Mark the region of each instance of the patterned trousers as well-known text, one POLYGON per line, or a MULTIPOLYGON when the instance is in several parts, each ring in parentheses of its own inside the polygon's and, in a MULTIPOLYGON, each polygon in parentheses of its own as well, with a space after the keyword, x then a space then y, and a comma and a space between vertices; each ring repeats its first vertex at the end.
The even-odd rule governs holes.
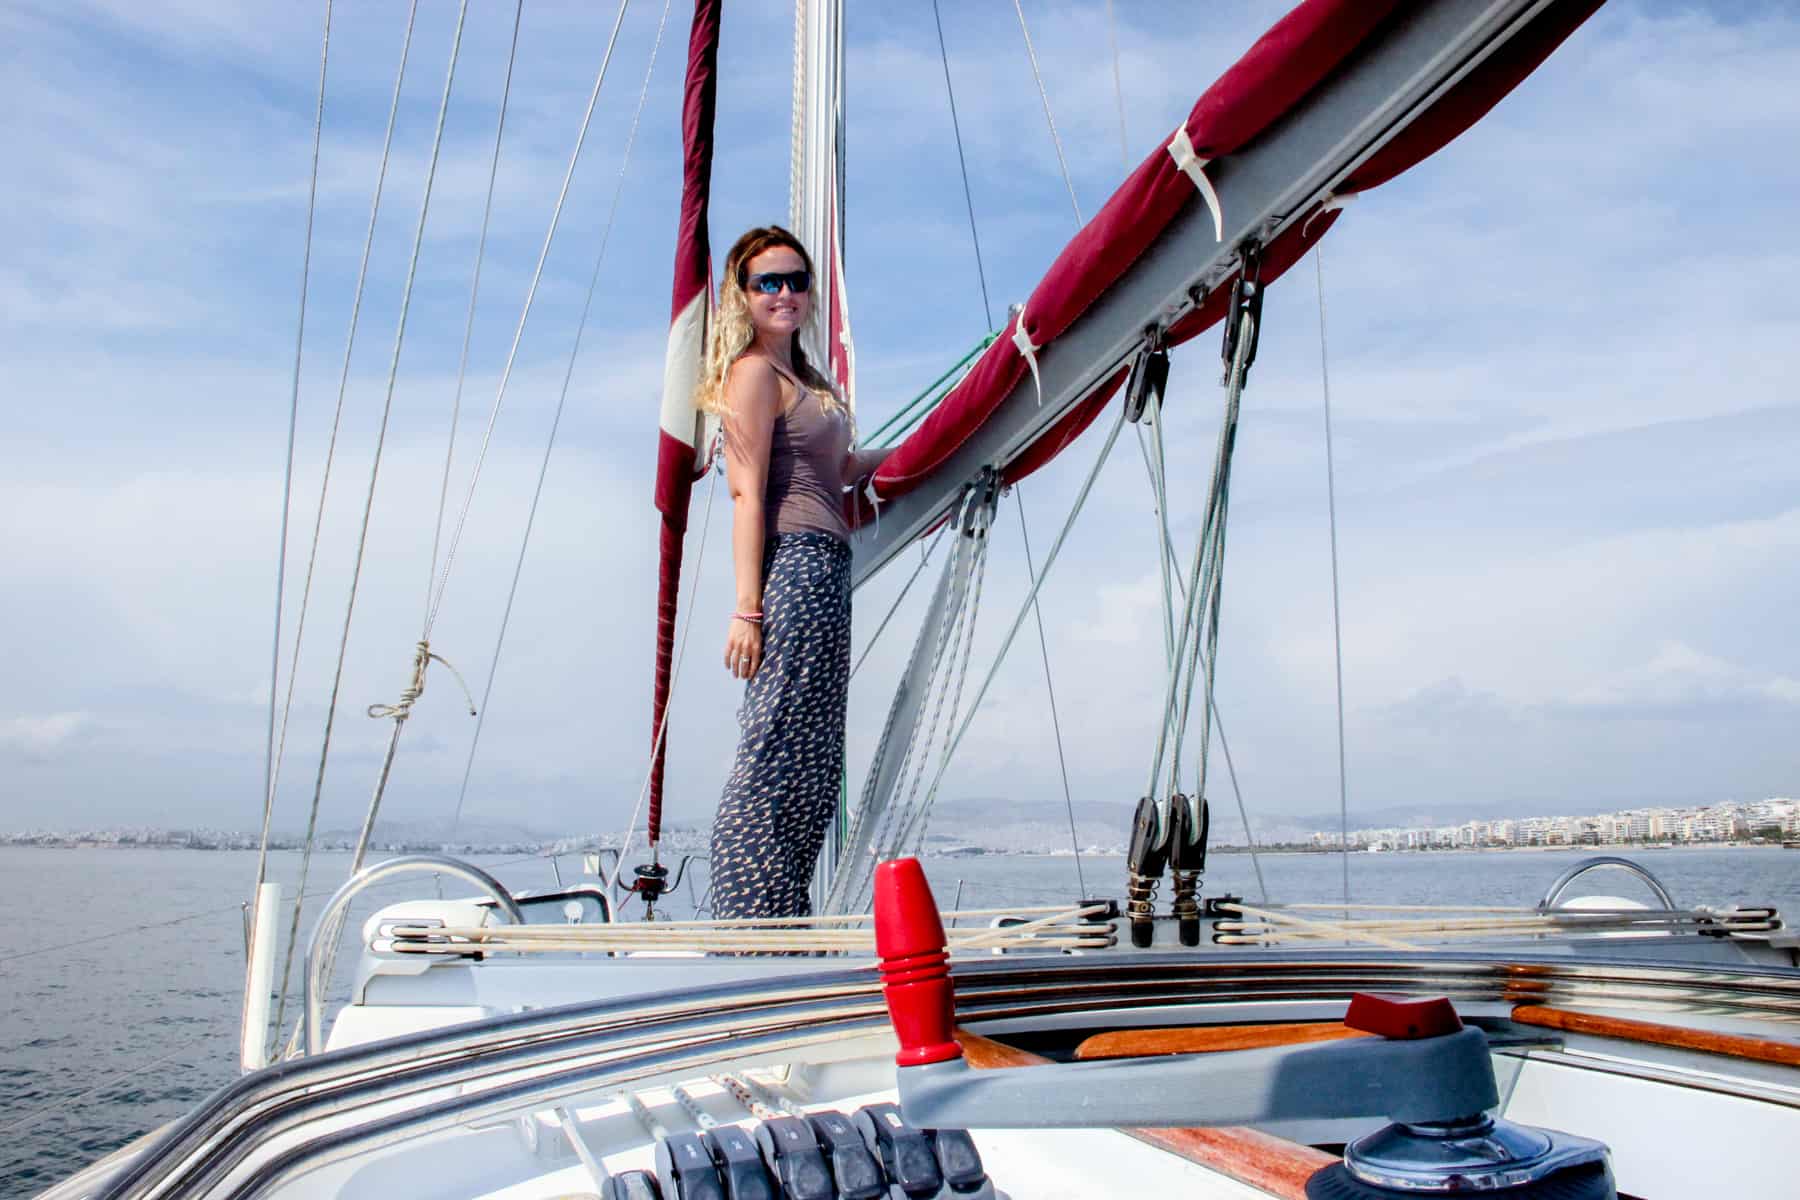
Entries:
POLYGON ((727 781, 712 832, 711 867, 715 918, 810 916, 809 888, 818 856, 838 805, 844 765, 851 622, 849 545, 821 532, 771 535, 764 554, 763 660, 748 684, 739 717, 741 733, 733 771, 727 781))

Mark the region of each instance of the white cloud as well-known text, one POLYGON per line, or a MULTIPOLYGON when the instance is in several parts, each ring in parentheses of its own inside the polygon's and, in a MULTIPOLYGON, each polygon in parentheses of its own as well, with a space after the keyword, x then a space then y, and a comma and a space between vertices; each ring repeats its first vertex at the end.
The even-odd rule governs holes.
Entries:
POLYGON ((67 744, 89 725, 89 714, 82 712, 62 712, 51 714, 0 718, 0 749, 21 751, 30 756, 42 756, 67 744))

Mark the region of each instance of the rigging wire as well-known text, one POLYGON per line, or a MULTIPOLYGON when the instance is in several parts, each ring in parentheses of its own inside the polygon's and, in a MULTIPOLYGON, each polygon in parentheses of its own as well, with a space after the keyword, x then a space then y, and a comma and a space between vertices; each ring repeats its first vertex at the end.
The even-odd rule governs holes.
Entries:
MULTIPOLYGON (((281 764, 281 755, 291 711, 306 616, 322 530, 332 466, 347 393, 349 373, 376 228, 418 8, 418 0, 411 1, 371 209, 369 225, 362 251, 331 433, 328 442, 314 531, 303 588, 274 773, 277 783, 281 764)), ((322 754, 309 814, 301 867, 300 888, 303 892, 317 829, 325 759, 322 754)), ((280 1008, 285 1004, 300 916, 297 901, 290 929, 288 950, 284 961, 280 1008)), ((328 715, 325 736, 326 748, 329 744, 330 719, 328 715)), ((335 712, 336 688, 334 684, 331 712, 335 712)))
MULTIPOLYGON (((959 163, 987 326, 992 329, 993 322, 973 205, 968 169, 961 138, 938 2, 933 0, 933 8, 959 163)), ((1043 664, 1053 731, 1066 807, 1079 889, 1082 896, 1087 895, 1063 744, 1040 604, 1034 598, 1033 607, 1043 664)), ((1034 575, 1021 489, 1016 483, 1013 489, 1018 508, 1028 573, 1034 575)), ((1019 14, 1022 32, 1025 22, 1021 10, 1019 14)), ((1049 114, 1047 95, 1044 100, 1047 118, 1049 114)), ((1077 220, 1080 224, 1080 210, 1076 205, 1077 220)), ((1056 131, 1052 120, 1051 131, 1054 139, 1056 131)), ((1070 192, 1072 202, 1075 196, 1071 183, 1070 192)), ((1028 52, 1030 45, 1028 32, 1026 38, 1028 52)), ((1032 56, 1034 75, 1037 64, 1032 56)), ((1065 182, 1068 177, 1065 163, 1065 182)))
POLYGON ((878 643, 883 633, 914 584, 923 572, 936 548, 943 539, 949 526, 945 525, 925 548, 919 562, 865 646, 863 651, 851 669, 850 678, 854 679, 863 664, 878 643))
MULTIPOLYGON (((655 762, 661 752, 667 729, 675 690, 685 658, 689 634, 692 630, 695 605, 689 605, 671 674, 669 696, 650 753, 651 763, 620 844, 612 878, 607 884, 609 896, 615 891, 624 868, 624 860, 636 831, 636 821, 647 800, 655 762)), ((694 576, 696 581, 704 564, 707 539, 720 470, 715 468, 709 483, 707 504, 704 511, 700 541, 695 559, 694 576)))
POLYGON ((293 498, 293 471, 306 310, 310 280, 310 259, 313 237, 330 38, 332 0, 326 0, 318 95, 304 239, 297 334, 292 382, 279 537, 267 739, 265 751, 264 804, 255 883, 251 896, 256 896, 266 878, 269 840, 275 796, 275 756, 278 685, 289 524, 293 498))
POLYGON ((1320 352, 1326 458, 1331 570, 1336 694, 1340 806, 1340 848, 1343 900, 1346 905, 1350 903, 1349 865, 1347 831, 1347 786, 1343 686, 1343 668, 1334 464, 1326 332, 1326 308, 1323 288, 1322 257, 1316 244, 1313 251, 1319 316, 1320 352))
POLYGON ((985 328, 992 330, 994 325, 972 200, 972 194, 963 146, 941 21, 938 0, 933 0, 933 9, 948 100, 975 256, 984 312, 985 328))
MULTIPOLYGON (((1040 647, 1052 726, 1056 748, 1080 896, 1088 896, 1081 859, 1081 853, 1064 750, 1041 609, 1041 598, 1035 596, 1032 605, 1040 647)), ((1015 482, 1013 488, 1020 524, 1028 575, 1035 576, 1020 482, 1015 482)))
POLYGON ((482 270, 490 226, 500 157, 522 21, 523 0, 516 0, 513 26, 502 92, 479 237, 473 269, 469 301, 453 399, 453 404, 427 583, 424 628, 420 640, 428 640, 438 612, 434 599, 436 591, 437 569, 457 432, 475 321, 482 270))
POLYGON ((1013 0, 1030 62, 1064 181, 1067 188, 1078 227, 1085 224, 1076 195, 1069 169, 1057 129, 1022 9, 1021 0, 1013 0))
POLYGON ((1122 86, 1116 16, 1113 0, 1106 0, 1106 11, 1112 62, 1112 69, 1121 147, 1121 162, 1126 171, 1130 171, 1129 151, 1122 86))
MULTIPOLYGON (((416 279, 459 57, 469 0, 461 0, 415 231, 402 293, 394 342, 353 561, 349 591, 334 673, 315 788, 315 804, 321 793, 354 614, 365 560, 368 536, 416 279)), ((370 710, 370 716, 392 716, 395 723, 348 870, 353 875, 362 865, 411 703, 423 689, 424 670, 431 655, 424 641, 419 643, 412 687, 398 705, 370 710)), ((331 949, 326 950, 327 974, 332 960, 331 949)), ((287 982, 284 971, 283 1003, 287 982)))
POLYGON ((600 94, 630 1, 621 0, 585 111, 514 333, 498 386, 494 402, 457 522, 447 549, 435 605, 441 607, 452 569, 517 358, 525 327, 532 310, 548 257, 600 94))
POLYGON ((628 172, 631 155, 663 37, 671 0, 665 0, 636 110, 626 142, 615 192, 600 242, 574 341, 571 349, 527 517, 486 682, 451 825, 452 834, 458 829, 466 800, 470 778, 521 576, 550 460, 604 259, 628 172))
POLYGON ((946 749, 942 762, 927 794, 926 801, 928 807, 946 771, 952 756, 970 727, 982 701, 1041 587, 1055 563, 1075 519, 1083 509, 1100 471, 1109 457, 1123 425, 1125 410, 1121 407, 1119 415, 1112 426, 1091 470, 1078 492, 1068 517, 1046 556, 1045 564, 1034 577, 1030 591, 998 649, 987 674, 978 688, 960 726, 946 749))

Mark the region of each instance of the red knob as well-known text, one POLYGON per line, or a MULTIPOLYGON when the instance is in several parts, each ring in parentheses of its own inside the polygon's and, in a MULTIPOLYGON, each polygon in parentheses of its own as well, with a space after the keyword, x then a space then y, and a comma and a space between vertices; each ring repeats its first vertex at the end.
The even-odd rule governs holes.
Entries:
POLYGON ((1396 1040, 1414 1040, 1456 1033, 1464 1027, 1450 1000, 1445 996, 1417 997, 1400 995, 1354 992, 1344 1022, 1350 1028, 1396 1040))
POLYGON ((947 963, 946 939, 936 904, 919 862, 912 857, 881 862, 875 869, 875 933, 886 1002, 901 1049, 895 1060, 902 1067, 950 1060, 961 1056, 961 1049, 953 1039, 954 999, 947 963))

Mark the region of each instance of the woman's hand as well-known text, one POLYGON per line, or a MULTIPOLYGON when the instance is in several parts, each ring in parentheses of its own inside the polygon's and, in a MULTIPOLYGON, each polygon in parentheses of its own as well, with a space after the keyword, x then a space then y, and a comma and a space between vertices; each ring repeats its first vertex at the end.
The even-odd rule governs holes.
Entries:
POLYGON ((762 664, 762 632, 759 624, 734 616, 729 623, 725 654, 725 667, 735 678, 748 681, 762 664))

